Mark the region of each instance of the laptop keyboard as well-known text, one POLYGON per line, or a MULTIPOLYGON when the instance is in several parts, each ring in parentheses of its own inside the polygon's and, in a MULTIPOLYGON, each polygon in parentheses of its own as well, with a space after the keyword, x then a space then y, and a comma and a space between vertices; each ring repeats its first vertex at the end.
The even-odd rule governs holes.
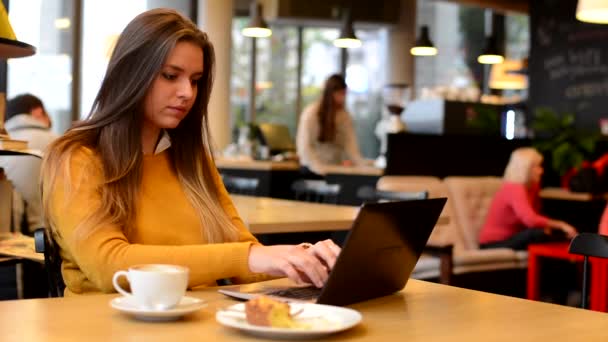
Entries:
POLYGON ((307 287, 300 287, 292 288, 277 290, 266 292, 267 295, 292 298, 295 299, 305 300, 316 299, 320 294, 322 289, 312 286, 307 287))

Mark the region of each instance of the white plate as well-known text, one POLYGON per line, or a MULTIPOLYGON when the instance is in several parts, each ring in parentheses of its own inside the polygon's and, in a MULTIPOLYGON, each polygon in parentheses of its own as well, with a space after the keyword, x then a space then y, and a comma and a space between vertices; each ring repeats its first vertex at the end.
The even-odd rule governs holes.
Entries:
POLYGON ((361 314, 355 310, 341 307, 308 303, 290 303, 292 313, 302 311, 294 317, 294 321, 308 326, 304 328, 277 328, 262 326, 251 325, 246 321, 245 312, 245 303, 239 303, 231 306, 223 310, 219 310, 216 314, 216 320, 221 324, 230 327, 235 328, 250 334, 267 338, 278 338, 282 339, 297 338, 316 338, 346 330, 351 328, 359 323, 362 319, 361 314))
POLYGON ((136 305, 131 297, 123 297, 125 296, 115 298, 110 301, 110 306, 124 313, 130 314, 134 315, 137 319, 152 321, 158 321, 175 320, 184 315, 197 311, 206 305, 205 301, 197 298, 184 296, 176 306, 170 309, 164 310, 156 310, 141 308, 136 305))

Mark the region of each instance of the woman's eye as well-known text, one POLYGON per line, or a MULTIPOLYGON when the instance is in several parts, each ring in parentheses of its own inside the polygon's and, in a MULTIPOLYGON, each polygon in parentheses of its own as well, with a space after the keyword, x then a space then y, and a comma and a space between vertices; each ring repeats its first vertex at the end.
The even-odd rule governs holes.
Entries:
POLYGON ((191 79, 191 83, 194 87, 194 85, 197 85, 200 80, 198 79, 193 79, 192 81, 191 79))
POLYGON ((162 74, 162 75, 165 79, 170 80, 174 80, 178 77, 176 75, 165 73, 162 74))

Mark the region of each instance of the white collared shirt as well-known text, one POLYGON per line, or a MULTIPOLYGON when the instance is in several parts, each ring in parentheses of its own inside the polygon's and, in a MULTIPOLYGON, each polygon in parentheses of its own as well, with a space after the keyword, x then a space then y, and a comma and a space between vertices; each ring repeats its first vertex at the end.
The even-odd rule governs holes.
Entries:
POLYGON ((155 155, 161 153, 167 149, 171 147, 171 140, 169 135, 167 131, 163 129, 163 134, 156 147, 154 153, 155 155))

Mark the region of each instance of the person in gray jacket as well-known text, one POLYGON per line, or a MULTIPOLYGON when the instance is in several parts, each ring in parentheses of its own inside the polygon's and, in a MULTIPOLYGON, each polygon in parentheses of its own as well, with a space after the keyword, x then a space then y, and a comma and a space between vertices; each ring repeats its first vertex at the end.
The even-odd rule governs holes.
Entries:
MULTIPOLYGON (((7 101, 5 127, 12 139, 28 141, 28 148, 43 152, 49 143, 56 139, 57 135, 50 130, 51 121, 42 101, 36 96, 29 94, 21 94, 7 101)), ((2 156, 0 160, 0 167, 4 168, 6 175, 25 202, 25 211, 27 215, 27 225, 30 233, 38 228, 45 227, 42 212, 39 176, 41 164, 41 159, 33 156, 2 156)))

